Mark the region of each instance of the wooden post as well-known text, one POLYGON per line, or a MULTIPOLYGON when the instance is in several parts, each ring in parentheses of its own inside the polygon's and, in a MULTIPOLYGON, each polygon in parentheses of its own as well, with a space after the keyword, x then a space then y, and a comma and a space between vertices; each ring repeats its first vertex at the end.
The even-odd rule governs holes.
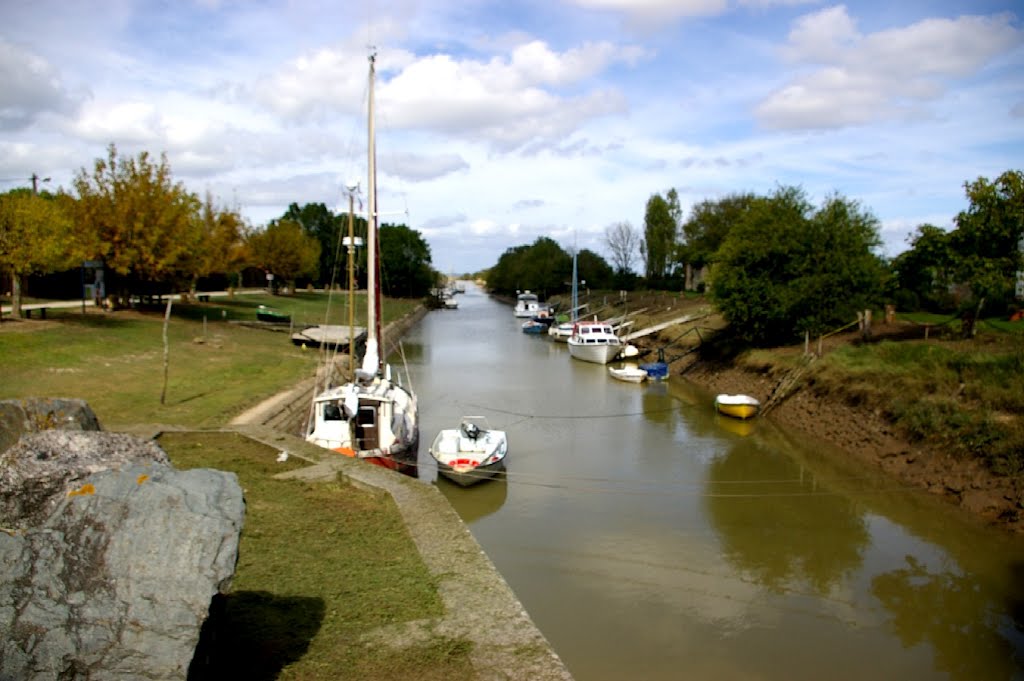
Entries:
POLYGON ((805 331, 805 335, 804 352, 805 356, 809 354, 810 354, 809 345, 809 331, 805 331))
POLYGON ((163 328, 164 362, 164 367, 163 384, 160 401, 161 405, 165 405, 165 400, 168 380, 169 360, 169 352, 168 329, 170 315, 173 301, 173 297, 168 297, 163 328))

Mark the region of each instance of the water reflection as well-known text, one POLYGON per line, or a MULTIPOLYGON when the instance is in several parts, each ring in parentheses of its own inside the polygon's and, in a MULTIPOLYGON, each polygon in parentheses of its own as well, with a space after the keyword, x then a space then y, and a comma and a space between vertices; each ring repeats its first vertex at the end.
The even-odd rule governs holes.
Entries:
POLYGON ((1020 678, 1019 667, 1022 648, 1021 621, 1012 619, 1001 611, 1001 605, 981 579, 946 567, 932 570, 915 556, 907 555, 901 568, 878 575, 871 581, 871 591, 891 613, 889 624, 906 649, 927 644, 935 651, 935 667, 950 673, 951 678, 972 681, 977 679, 1020 678))
POLYGON ((822 486, 784 454, 764 448, 758 441, 740 440, 724 455, 711 462, 708 468, 706 506, 710 520, 720 536, 724 558, 774 592, 810 587, 815 593, 826 594, 860 565, 862 552, 869 541, 867 528, 855 504, 822 486))
POLYGON ((715 414, 714 421, 715 425, 720 429, 733 435, 740 437, 747 437, 754 433, 759 422, 757 419, 746 419, 742 420, 726 416, 719 414, 715 414))
POLYGON ((492 478, 469 487, 464 488, 441 477, 436 478, 438 487, 461 518, 468 523, 473 523, 499 510, 505 502, 508 496, 508 480, 505 472, 500 472, 492 478))

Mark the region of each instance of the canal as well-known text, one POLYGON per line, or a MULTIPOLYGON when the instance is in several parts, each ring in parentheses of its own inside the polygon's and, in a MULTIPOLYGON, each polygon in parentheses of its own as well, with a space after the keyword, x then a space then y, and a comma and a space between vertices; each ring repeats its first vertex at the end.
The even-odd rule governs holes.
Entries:
POLYGON ((469 284, 456 309, 431 312, 402 341, 421 408, 420 477, 440 487, 578 681, 622 679, 1024 679, 1024 541, 978 525, 935 499, 846 461, 840 453, 762 420, 744 424, 716 416, 710 395, 680 379, 637 385, 610 380, 605 368, 570 359, 565 345, 522 333, 510 309, 469 284), (506 478, 463 489, 437 478, 427 450, 434 435, 469 414, 486 416, 492 427, 507 430, 510 445, 506 478))

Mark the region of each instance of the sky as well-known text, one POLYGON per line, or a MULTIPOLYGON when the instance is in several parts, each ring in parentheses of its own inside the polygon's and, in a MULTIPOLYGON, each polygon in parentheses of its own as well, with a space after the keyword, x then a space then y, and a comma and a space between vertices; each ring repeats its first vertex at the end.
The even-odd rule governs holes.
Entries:
POLYGON ((675 188, 686 218, 695 204, 740 192, 768 195, 780 187, 800 186, 814 206, 835 193, 857 202, 879 220, 883 256, 902 253, 918 224, 952 228, 956 214, 967 207, 963 183, 1024 166, 1024 6, 1010 0, 819 2, 812 0, 204 0, 0 0, 0 192, 48 178, 40 188, 66 190, 114 144, 121 156, 166 154, 175 181, 227 208, 237 209, 254 228, 282 215, 290 204, 322 203, 336 213, 348 212, 347 184, 358 182, 365 200, 368 57, 375 53, 378 190, 381 221, 408 224, 429 243, 434 267, 444 273, 474 272, 496 264, 504 250, 548 236, 566 248, 587 248, 612 260, 604 235, 611 224, 626 222, 642 232, 647 200, 675 188))

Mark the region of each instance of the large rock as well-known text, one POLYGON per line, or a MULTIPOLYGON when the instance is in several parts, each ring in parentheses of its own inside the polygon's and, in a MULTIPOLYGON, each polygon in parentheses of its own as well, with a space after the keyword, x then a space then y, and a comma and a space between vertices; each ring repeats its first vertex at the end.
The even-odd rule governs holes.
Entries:
POLYGON ((17 442, 23 434, 53 429, 64 430, 95 431, 102 430, 95 414, 85 401, 78 399, 56 398, 28 398, 17 400, 0 400, 0 453, 17 442))
POLYGON ((228 590, 234 572, 245 507, 242 492, 235 474, 205 469, 176 471, 155 443, 118 434, 51 432, 26 436, 0 458, 0 488, 6 532, 0 534, 0 679, 185 679, 214 594, 228 590))
POLYGON ((16 444, 0 455, 0 525, 10 528, 15 527, 22 528, 40 526, 65 498, 67 492, 76 484, 93 473, 134 463, 155 463, 170 466, 169 458, 156 442, 125 434, 66 430, 47 430, 24 435, 16 444))

